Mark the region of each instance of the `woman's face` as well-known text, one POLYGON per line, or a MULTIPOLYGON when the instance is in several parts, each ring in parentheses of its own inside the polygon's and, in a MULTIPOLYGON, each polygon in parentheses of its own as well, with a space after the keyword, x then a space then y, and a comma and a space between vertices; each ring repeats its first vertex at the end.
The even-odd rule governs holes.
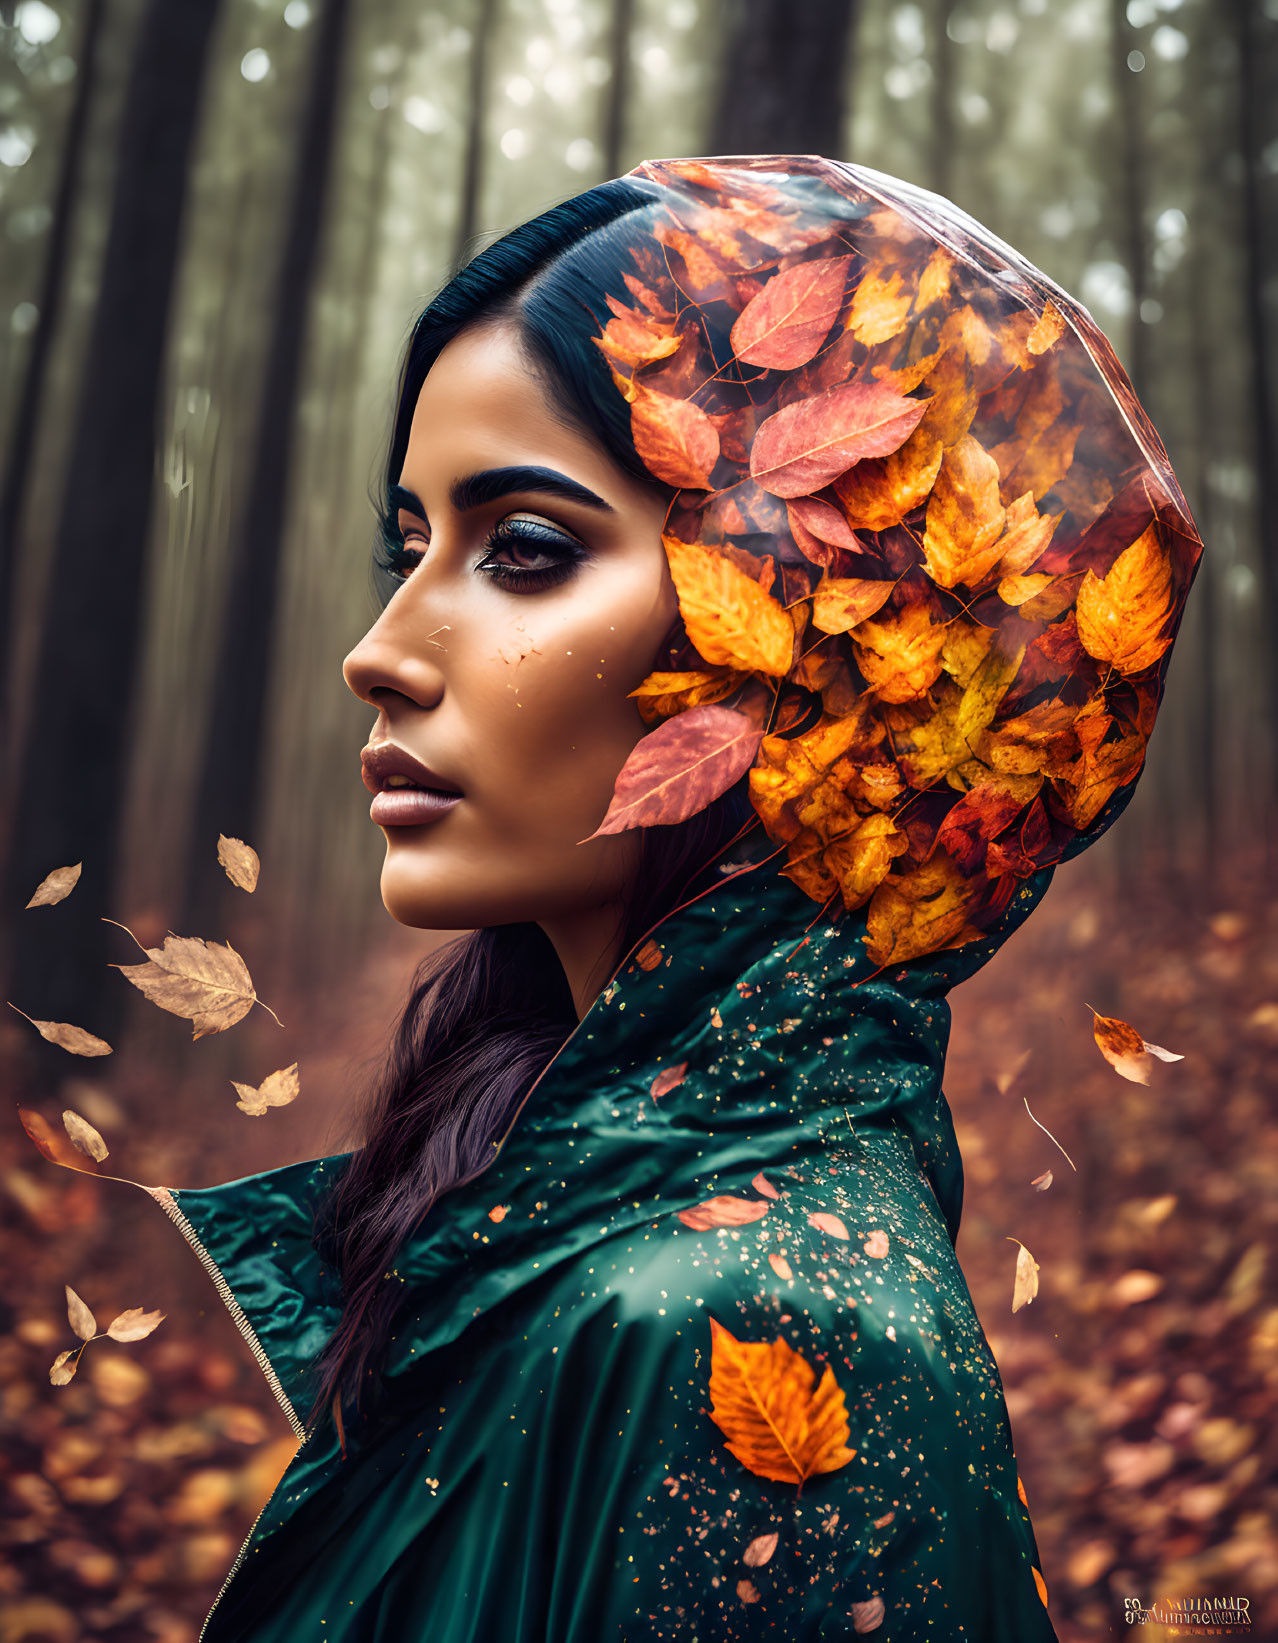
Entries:
MULTIPOLYGON (((454 796, 407 791, 377 793, 370 811, 387 838, 381 895, 393 918, 407 925, 450 930, 535 920, 551 933, 614 907, 637 861, 638 837, 630 832, 582 843, 604 818, 618 770, 646 728, 629 694, 652 668, 678 608, 661 540, 665 503, 615 466, 602 447, 560 418, 510 326, 489 324, 459 336, 442 351, 419 392, 395 501, 404 544, 400 584, 383 613, 344 661, 344 678, 353 692, 377 711, 369 747, 402 749, 454 796)), ((386 772, 372 769, 365 780, 382 787, 386 772)))

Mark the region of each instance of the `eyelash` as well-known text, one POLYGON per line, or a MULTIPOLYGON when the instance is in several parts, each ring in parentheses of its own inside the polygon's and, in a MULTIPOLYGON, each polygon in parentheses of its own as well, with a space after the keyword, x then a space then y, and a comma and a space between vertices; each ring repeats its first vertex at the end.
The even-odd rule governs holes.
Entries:
MULTIPOLYGON (((479 565, 501 588, 519 593, 539 591, 567 580, 585 557, 584 551, 572 544, 569 538, 547 526, 524 521, 522 529, 514 529, 510 519, 504 519, 495 526, 486 539, 486 555, 479 565), (535 569, 488 563, 488 557, 503 547, 534 547, 561 555, 560 563, 535 569)), ((374 554, 377 565, 396 586, 401 585, 421 557, 422 550, 407 547, 404 534, 388 515, 380 519, 380 539, 374 554)))

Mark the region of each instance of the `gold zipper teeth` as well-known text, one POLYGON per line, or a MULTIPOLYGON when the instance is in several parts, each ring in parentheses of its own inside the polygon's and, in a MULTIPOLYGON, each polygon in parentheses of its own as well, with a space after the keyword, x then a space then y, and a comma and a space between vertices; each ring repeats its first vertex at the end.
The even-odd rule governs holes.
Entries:
MULTIPOLYGON (((248 1318, 222 1272, 205 1247, 192 1224, 180 1209, 173 1195, 168 1189, 147 1187, 145 1191, 160 1205, 182 1234, 207 1272, 287 1419, 291 1430, 304 1446, 310 1436, 298 1415, 248 1318)), ((201 1643, 220 1601, 243 1563, 258 1524, 278 1492, 278 1483, 251 1526, 204 1621, 198 1637, 201 1643)))

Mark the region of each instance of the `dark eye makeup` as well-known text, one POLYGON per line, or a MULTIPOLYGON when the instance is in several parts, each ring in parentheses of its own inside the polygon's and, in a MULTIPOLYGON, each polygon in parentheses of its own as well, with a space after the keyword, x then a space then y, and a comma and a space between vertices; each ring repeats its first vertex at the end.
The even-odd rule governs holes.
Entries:
MULTIPOLYGON (((507 591, 519 593, 536 592, 569 580, 587 553, 578 541, 539 516, 515 513, 500 519, 486 537, 484 551, 475 568, 507 591)), ((422 557, 430 537, 420 528, 403 529, 389 510, 381 515, 379 535, 373 551, 376 567, 389 582, 388 595, 406 580, 422 557)))

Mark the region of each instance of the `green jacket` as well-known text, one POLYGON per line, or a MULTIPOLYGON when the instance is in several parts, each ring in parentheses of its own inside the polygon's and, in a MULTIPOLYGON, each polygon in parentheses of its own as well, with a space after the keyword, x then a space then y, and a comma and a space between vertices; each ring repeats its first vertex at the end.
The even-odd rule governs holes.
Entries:
MULTIPOLYGON (((388 1368, 386 1413, 373 1429, 347 1432, 344 1458, 331 1420, 303 1444, 254 1528, 202 1633, 205 1643, 603 1643, 607 1640, 875 1639, 1041 1643, 1055 1639, 998 1372, 953 1249, 962 1205, 962 1169, 942 1082, 951 986, 981 966, 1046 893, 1052 867, 1022 881, 1002 920, 983 939, 877 974, 861 945, 865 911, 831 922, 788 880, 767 867, 721 879, 658 926, 659 963, 625 963, 542 1077, 486 1174, 440 1201, 396 1262, 406 1299, 388 1368), (851 1459, 802 1483, 771 1481, 739 1460, 709 1410, 712 1318, 740 1342, 784 1341, 820 1376, 829 1365, 845 1398, 851 1459), (687 1211, 715 1196, 746 1201, 743 1224, 707 1227, 687 1211), (653 1097, 654 1080, 686 1063, 681 1081, 653 1097)), ((155 1191, 214 1278, 294 1427, 309 1404, 308 1368, 338 1316, 338 1288, 312 1245, 315 1204, 344 1162, 339 1155, 200 1190, 155 1191)), ((1076 853, 1128 802, 1132 787, 1121 788, 1076 853)))

